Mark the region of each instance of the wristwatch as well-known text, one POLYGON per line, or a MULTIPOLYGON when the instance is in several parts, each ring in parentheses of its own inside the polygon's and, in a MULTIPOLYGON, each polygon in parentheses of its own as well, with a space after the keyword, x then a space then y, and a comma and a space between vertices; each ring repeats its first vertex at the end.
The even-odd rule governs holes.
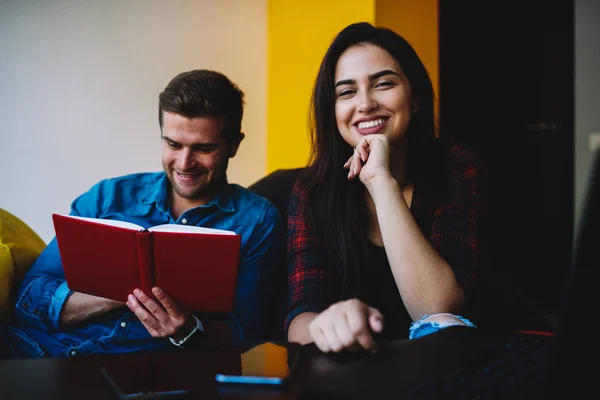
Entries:
POLYGON ((171 337, 169 337, 170 342, 174 345, 180 347, 184 347, 185 342, 189 339, 197 332, 203 332, 203 326, 201 322, 195 315, 191 314, 192 316, 196 321, 196 325, 188 335, 183 338, 179 340, 176 340, 171 337))

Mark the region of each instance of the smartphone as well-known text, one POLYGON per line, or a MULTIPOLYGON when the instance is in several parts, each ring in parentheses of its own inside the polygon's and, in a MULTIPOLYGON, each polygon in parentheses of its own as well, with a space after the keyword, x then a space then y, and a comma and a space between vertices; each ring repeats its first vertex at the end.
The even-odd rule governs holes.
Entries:
POLYGON ((100 370, 104 384, 108 387, 111 395, 110 399, 121 400, 178 400, 191 399, 191 392, 186 389, 162 391, 141 392, 125 394, 115 382, 105 368, 101 367, 100 370))
POLYGON ((218 383, 225 384, 257 385, 282 387, 287 385, 292 380, 299 353, 299 347, 293 344, 289 344, 285 346, 270 342, 265 342, 252 347, 241 354, 241 372, 239 375, 223 374, 216 374, 215 378, 218 383))

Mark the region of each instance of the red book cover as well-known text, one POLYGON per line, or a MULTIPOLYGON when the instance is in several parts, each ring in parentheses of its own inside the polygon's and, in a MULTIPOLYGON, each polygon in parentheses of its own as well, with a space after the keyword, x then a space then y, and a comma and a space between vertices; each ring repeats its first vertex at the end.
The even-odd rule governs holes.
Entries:
POLYGON ((134 288, 140 288, 150 296, 152 286, 159 286, 169 294, 181 308, 188 311, 229 312, 233 310, 239 263, 241 236, 233 232, 208 228, 171 224, 161 225, 147 229, 129 222, 72 216, 63 214, 53 214, 54 227, 67 283, 71 290, 125 302, 134 288))

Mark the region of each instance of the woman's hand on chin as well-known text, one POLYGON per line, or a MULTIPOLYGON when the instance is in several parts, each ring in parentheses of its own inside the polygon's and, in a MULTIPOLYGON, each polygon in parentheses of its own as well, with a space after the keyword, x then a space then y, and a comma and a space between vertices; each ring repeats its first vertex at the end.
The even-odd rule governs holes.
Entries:
POLYGON ((390 154, 392 150, 388 139, 385 135, 377 134, 364 136, 354 150, 353 154, 344 165, 344 168, 349 170, 348 179, 353 179, 357 177, 365 184, 371 179, 377 176, 390 176, 390 154))

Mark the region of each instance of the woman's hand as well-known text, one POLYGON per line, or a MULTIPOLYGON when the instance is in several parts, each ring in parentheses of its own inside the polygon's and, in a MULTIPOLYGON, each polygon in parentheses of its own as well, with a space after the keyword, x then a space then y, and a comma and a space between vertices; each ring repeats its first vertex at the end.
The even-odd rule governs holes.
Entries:
POLYGON ((309 331, 312 339, 322 352, 338 352, 346 349, 353 350, 361 348, 372 351, 377 350, 377 344, 372 336, 372 332, 381 332, 384 325, 383 315, 377 310, 356 299, 351 299, 333 304, 327 309, 318 315, 309 325, 309 331))
POLYGON ((361 182, 365 183, 374 177, 384 175, 390 175, 390 154, 392 150, 388 138, 384 135, 376 134, 364 136, 360 141, 355 149, 353 154, 344 165, 344 168, 349 170, 348 179, 353 179, 358 176, 361 182))
MULTIPOLYGON (((128 297, 127 305, 131 311, 135 314, 145 327, 152 337, 159 338, 176 337, 178 332, 186 325, 186 322, 191 322, 190 313, 182 311, 174 301, 164 291, 157 287, 153 287, 152 291, 158 302, 152 299, 139 289, 135 289, 128 297)), ((184 333, 192 332, 193 327, 184 333)))

